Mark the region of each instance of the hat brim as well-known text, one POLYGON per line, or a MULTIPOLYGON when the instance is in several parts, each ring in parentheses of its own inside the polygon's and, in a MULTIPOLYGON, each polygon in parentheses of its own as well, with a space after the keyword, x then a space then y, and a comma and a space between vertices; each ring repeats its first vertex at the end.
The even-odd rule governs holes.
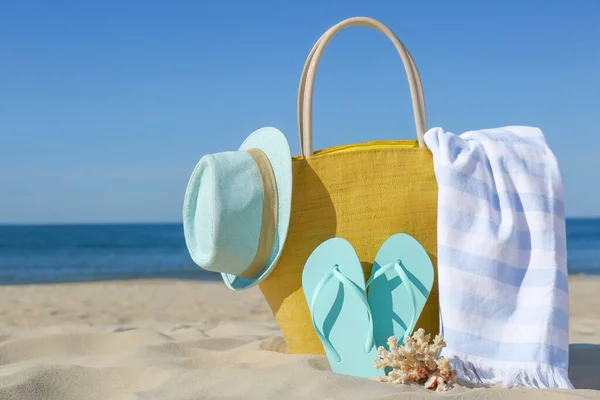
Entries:
POLYGON ((241 290, 249 288, 259 283, 267 277, 275 267, 283 250, 288 231, 291 211, 292 189, 292 175, 291 152, 288 141, 283 133, 276 128, 266 127, 253 132, 244 142, 238 150, 243 151, 253 148, 261 149, 270 161, 276 182, 278 205, 276 235, 271 255, 265 268, 254 278, 248 279, 229 274, 222 273, 223 280, 228 287, 233 290, 241 290))

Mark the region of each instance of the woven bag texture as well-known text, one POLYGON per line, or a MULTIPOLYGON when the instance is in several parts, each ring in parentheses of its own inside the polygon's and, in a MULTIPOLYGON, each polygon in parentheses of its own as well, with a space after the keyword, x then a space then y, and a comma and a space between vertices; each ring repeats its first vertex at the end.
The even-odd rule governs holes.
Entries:
POLYGON ((284 250, 276 268, 265 281, 260 284, 260 288, 273 312, 286 341, 288 353, 324 354, 324 350, 313 328, 311 317, 302 289, 301 281, 304 264, 314 249, 325 240, 335 237, 345 238, 353 245, 361 261, 366 279, 370 276, 372 265, 379 248, 390 235, 401 232, 412 235, 423 245, 432 260, 436 273, 432 291, 415 329, 423 327, 428 333, 439 333, 439 311, 437 281, 437 188, 430 150, 417 146, 417 141, 380 141, 375 147, 367 144, 342 151, 319 151, 307 158, 293 157, 293 194, 290 227, 284 250))

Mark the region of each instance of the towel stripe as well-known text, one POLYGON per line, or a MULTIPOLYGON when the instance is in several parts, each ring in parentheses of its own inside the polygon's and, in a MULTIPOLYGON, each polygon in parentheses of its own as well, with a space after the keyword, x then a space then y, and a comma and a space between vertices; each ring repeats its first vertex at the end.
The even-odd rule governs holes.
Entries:
MULTIPOLYGON (((541 325, 546 326, 551 326, 556 329, 561 329, 566 331, 565 327, 568 322, 568 312, 549 306, 538 306, 532 307, 524 305, 499 301, 480 296, 463 291, 459 291, 454 295, 442 293, 448 290, 440 290, 440 304, 445 305, 442 309, 442 318, 444 318, 444 313, 445 307, 457 309, 464 309, 464 305, 468 304, 469 308, 463 311, 464 314, 472 314, 481 317, 494 318, 500 320, 506 320, 510 319, 511 323, 522 325, 529 325, 533 330, 541 325)), ((448 289, 445 285, 441 285, 440 288, 448 289)))
POLYGON ((557 257, 556 253, 549 250, 539 250, 535 249, 529 250, 513 249, 509 252, 505 251, 501 237, 488 237, 467 231, 462 231, 447 227, 443 235, 438 236, 438 245, 453 248, 460 248, 464 240, 468 241, 471 245, 470 252, 475 255, 485 257, 514 266, 516 268, 554 270, 558 269, 566 274, 567 270, 565 258, 561 256, 557 257))
POLYGON ((543 334, 538 329, 532 329, 532 322, 528 321, 521 323, 511 320, 510 324, 489 315, 483 316, 462 312, 460 308, 456 308, 446 305, 443 311, 442 317, 444 321, 448 321, 444 325, 445 328, 453 330, 461 330, 465 325, 470 327, 469 333, 494 341, 503 341, 507 343, 531 343, 538 342, 543 344, 550 345, 563 350, 568 350, 569 332, 560 328, 549 330, 547 334, 543 334), (463 321, 458 324, 457 321, 463 321))
POLYGON ((444 227, 448 227, 454 230, 484 237, 501 239, 505 242, 505 246, 509 246, 515 249, 530 251, 534 249, 545 251, 554 251, 564 258, 566 258, 566 238, 552 232, 544 231, 533 232, 529 231, 520 231, 513 228, 508 224, 504 225, 497 224, 491 221, 487 218, 469 214, 444 207, 438 207, 438 226, 444 227))
POLYGON ((544 195, 532 193, 515 193, 508 191, 500 191, 498 192, 487 183, 483 181, 471 178, 470 174, 446 168, 436 168, 435 171, 438 186, 447 186, 470 194, 485 200, 496 210, 508 209, 512 209, 518 212, 531 211, 537 211, 555 215, 561 218, 564 218, 564 202, 558 199, 544 195))
POLYGON ((557 289, 568 292, 568 278, 565 273, 557 270, 552 271, 540 270, 532 270, 514 267, 508 264, 460 250, 438 245, 438 260, 452 260, 452 264, 448 267, 455 269, 459 269, 470 272, 477 275, 488 277, 503 283, 518 287, 524 286, 537 287, 552 287, 556 285, 557 289))
MULTIPOLYGON (((533 194, 542 195, 546 194, 548 189, 544 179, 559 179, 560 175, 556 172, 553 177, 546 168, 545 172, 540 169, 547 167, 543 164, 539 164, 536 168, 539 170, 531 172, 524 170, 524 161, 513 158, 515 156, 510 153, 497 156, 493 165, 488 161, 493 160, 487 158, 481 151, 469 153, 465 151, 457 151, 455 159, 453 164, 443 166, 449 170, 468 173, 471 179, 487 182, 493 181, 496 193, 505 191, 513 193, 519 193, 523 191, 533 194), (532 177, 537 179, 532 181, 532 177), (551 176, 544 176, 544 174, 551 176)), ((553 197, 563 201, 564 198, 564 187, 558 184, 553 189, 553 197)))
MULTIPOLYGON (((439 287, 444 287, 449 296, 460 297, 464 292, 465 296, 470 294, 491 300, 520 306, 536 307, 547 306, 550 298, 554 307, 568 314, 569 310, 569 298, 567 293, 559 290, 550 290, 546 287, 518 287, 499 282, 491 278, 473 274, 466 271, 452 268, 444 263, 438 263, 438 269, 439 287)), ((442 298, 446 295, 442 289, 440 295, 442 298)))
POLYGON ((519 231, 530 231, 534 235, 542 232, 548 229, 548 227, 556 227, 558 236, 564 238, 565 234, 564 219, 546 213, 533 211, 525 213, 512 210, 508 212, 494 209, 489 207, 487 201, 455 189, 446 187, 443 192, 448 195, 439 199, 439 207, 459 211, 469 216, 474 210, 479 210, 477 216, 481 218, 485 217, 492 230, 497 230, 503 226, 507 226, 519 231))
POLYGON ((540 343, 509 343, 498 341, 489 340, 466 332, 444 328, 444 338, 453 345, 449 349, 472 354, 476 354, 482 357, 495 359, 495 360, 511 362, 527 362, 533 360, 539 361, 539 363, 558 366, 564 368, 568 367, 568 363, 555 361, 568 359, 568 351, 557 348, 553 346, 540 343))
MULTIPOLYGON (((548 170, 546 163, 530 162, 514 157, 514 151, 504 148, 485 148, 480 144, 474 141, 467 141, 460 138, 449 143, 447 158, 440 161, 446 164, 453 164, 457 167, 465 168, 468 164, 469 167, 487 171, 491 175, 495 175, 492 171, 512 178, 524 176, 542 179, 552 178, 556 171, 548 170), (488 160, 493 160, 501 162, 500 168, 492 168, 488 160)), ((552 154, 542 147, 539 151, 534 150, 537 157, 542 156, 546 157, 552 154)))
MULTIPOLYGON (((469 353, 462 352, 446 347, 441 350, 441 355, 450 359, 456 357, 467 362, 474 362, 481 365, 484 365, 490 369, 503 371, 507 375, 512 375, 523 374, 524 371, 532 370, 540 368, 540 363, 531 361, 527 362, 502 361, 473 355, 469 353)), ((568 368, 556 366, 552 365, 553 369, 567 372, 568 368)), ((546 363, 543 367, 548 367, 546 363)))

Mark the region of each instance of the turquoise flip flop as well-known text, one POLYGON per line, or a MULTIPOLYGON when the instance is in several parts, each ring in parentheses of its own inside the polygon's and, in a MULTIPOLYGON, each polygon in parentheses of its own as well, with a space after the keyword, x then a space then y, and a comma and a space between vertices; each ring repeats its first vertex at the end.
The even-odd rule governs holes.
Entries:
POLYGON ((384 371, 376 369, 372 362, 378 355, 373 339, 373 323, 370 309, 366 298, 364 277, 361 264, 355 251, 348 241, 340 238, 333 238, 324 242, 315 249, 308 259, 304 267, 302 278, 303 289, 312 317, 313 326, 322 343, 333 372, 354 376, 368 378, 384 375, 384 371))
POLYGON ((427 253, 418 241, 408 234, 400 233, 388 238, 379 250, 374 262, 371 276, 366 285, 368 292, 367 298, 371 309, 374 323, 374 338, 377 346, 386 346, 387 341, 390 336, 395 336, 399 342, 412 334, 416 323, 423 309, 433 285, 434 275, 433 265, 427 253))

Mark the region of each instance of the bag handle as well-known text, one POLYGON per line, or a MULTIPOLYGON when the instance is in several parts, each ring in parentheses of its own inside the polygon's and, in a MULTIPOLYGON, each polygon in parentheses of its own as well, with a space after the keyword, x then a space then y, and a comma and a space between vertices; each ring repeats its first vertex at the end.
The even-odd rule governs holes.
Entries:
POLYGON ((303 157, 309 157, 313 155, 312 125, 312 104, 316 72, 324 50, 334 36, 345 28, 356 26, 363 26, 372 28, 386 35, 393 43, 401 57, 408 78, 412 102, 418 141, 420 147, 424 146, 423 136, 426 130, 426 115, 422 85, 418 71, 412 57, 403 44, 389 28, 377 20, 367 17, 353 17, 342 21, 326 31, 314 45, 305 63, 301 77, 298 96, 298 119, 301 149, 303 157))

